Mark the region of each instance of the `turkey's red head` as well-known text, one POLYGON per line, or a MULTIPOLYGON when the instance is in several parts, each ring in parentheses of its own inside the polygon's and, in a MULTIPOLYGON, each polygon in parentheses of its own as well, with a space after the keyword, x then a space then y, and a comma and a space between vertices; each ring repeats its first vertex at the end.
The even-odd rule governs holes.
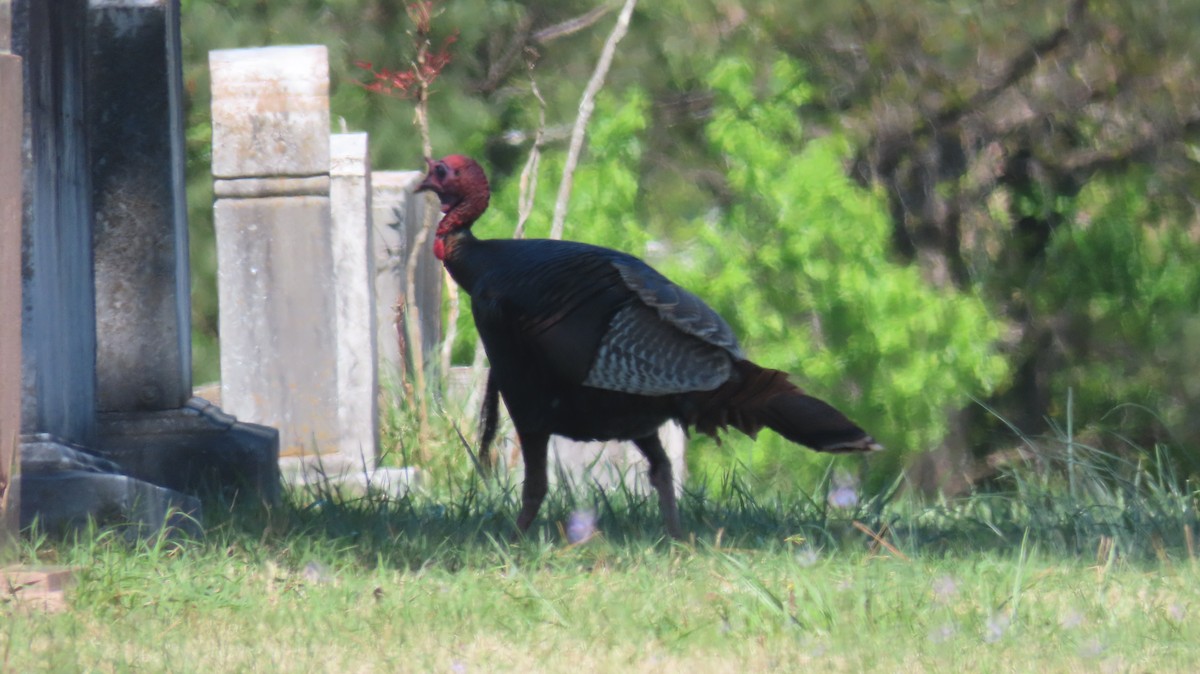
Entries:
POLYGON ((467 211, 459 214, 456 224, 469 226, 486 209, 490 195, 490 189, 485 173, 478 163, 468 157, 461 155, 450 155, 439 160, 427 158, 428 172, 425 178, 417 187, 416 192, 431 191, 437 195, 441 203, 443 213, 449 214, 453 211, 467 211))
POLYGON ((426 159, 429 170, 424 180, 417 187, 416 192, 431 191, 438 195, 444 215, 438 225, 433 251, 438 260, 445 260, 455 246, 453 233, 457 231, 467 231, 486 209, 490 198, 490 190, 485 173, 475 161, 462 155, 451 155, 439 160, 426 159))

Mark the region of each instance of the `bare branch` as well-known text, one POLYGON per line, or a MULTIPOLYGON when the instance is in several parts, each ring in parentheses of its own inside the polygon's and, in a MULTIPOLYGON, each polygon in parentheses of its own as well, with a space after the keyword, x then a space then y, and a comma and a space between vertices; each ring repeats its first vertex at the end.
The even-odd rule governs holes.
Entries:
POLYGON ((496 90, 508 75, 517 59, 527 47, 531 36, 531 20, 527 15, 520 20, 507 44, 499 57, 489 64, 487 77, 484 82, 476 86, 477 91, 490 94, 496 90))
POLYGON ((482 385, 486 379, 484 372, 485 358, 485 353, 481 339, 477 339, 471 367, 471 389, 467 399, 465 409, 470 410, 480 409, 481 403, 481 398, 484 392, 482 385))
MULTIPOLYGON (((407 344, 410 349, 414 382, 418 395, 419 434, 421 441, 419 450, 422 460, 427 460, 428 407, 420 307, 416 301, 416 287, 415 276, 417 265, 429 236, 436 224, 437 214, 436 200, 430 195, 425 195, 424 218, 415 236, 408 256, 405 277, 405 322, 408 332, 407 344)), ((430 74, 424 67, 429 56, 430 41, 424 37, 428 30, 427 22, 423 30, 419 27, 415 39, 420 41, 417 47, 416 68, 417 96, 415 108, 415 122, 421 134, 424 157, 432 157, 432 149, 428 113, 428 99, 430 86, 437 73, 430 74)))
POLYGON ((530 78, 532 92, 539 104, 539 120, 532 147, 527 161, 520 176, 518 206, 518 222, 513 235, 513 239, 519 239, 523 237, 525 224, 532 211, 536 194, 541 150, 544 140, 546 124, 546 102, 542 96, 535 80, 531 73, 530 78))
POLYGON ((544 43, 579 32, 593 25, 611 11, 612 7, 606 4, 597 7, 580 16, 539 30, 533 33, 532 40, 539 43, 544 43))
POLYGON ((546 44, 557 39, 571 35, 593 26, 613 9, 613 5, 603 4, 577 17, 534 31, 531 26, 531 19, 527 16, 523 17, 516 27, 500 55, 489 65, 487 77, 482 83, 475 85, 476 90, 485 93, 494 92, 508 76, 522 51, 530 48, 532 44, 546 44))
POLYGON ((1143 134, 1119 148, 1102 148, 1088 149, 1059 158, 1055 161, 1048 158, 1046 162, 1059 171, 1066 172, 1079 176, 1089 176, 1124 166, 1131 162, 1144 159, 1170 143, 1200 132, 1200 115, 1194 115, 1169 128, 1143 134))
POLYGON ((449 376, 451 368, 453 347, 457 337, 457 326, 460 310, 459 288, 444 267, 442 271, 443 277, 442 282, 448 296, 448 307, 445 330, 441 344, 440 365, 440 374, 444 379, 449 376))
POLYGON ((1026 50, 1014 57, 993 84, 979 91, 963 104, 951 106, 937 113, 934 125, 941 126, 953 123, 966 114, 981 107, 991 101, 1029 74, 1044 58, 1063 44, 1071 33, 1073 25, 1077 24, 1087 9, 1087 0, 1073 0, 1059 27, 1051 34, 1030 44, 1026 50))
POLYGON ((594 109, 594 99, 601 88, 612 61, 617 45, 627 32, 630 19, 636 4, 636 0, 626 0, 613 28, 604 46, 592 76, 585 89, 579 105, 579 110, 573 130, 555 207, 550 238, 561 239, 573 181, 573 175, 577 166, 588 122, 594 109))

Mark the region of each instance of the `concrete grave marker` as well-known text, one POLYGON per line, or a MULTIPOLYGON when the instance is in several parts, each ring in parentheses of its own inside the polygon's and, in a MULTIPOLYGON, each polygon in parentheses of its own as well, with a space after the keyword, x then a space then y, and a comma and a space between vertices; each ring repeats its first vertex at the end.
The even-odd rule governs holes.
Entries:
POLYGON ((375 262, 373 252, 370 169, 367 133, 333 135, 330 140, 331 166, 330 200, 332 212, 337 344, 338 419, 342 429, 340 452, 360 466, 374 467, 378 453, 378 370, 376 352, 375 262))
POLYGON ((222 405, 239 417, 280 428, 280 455, 295 457, 338 452, 341 441, 338 418, 334 277, 331 233, 328 80, 327 54, 323 45, 214 51, 210 53, 213 93, 213 161, 220 311, 222 405))
MULTIPOLYGON (((410 356, 400 352, 400 338, 404 330, 398 302, 406 291, 406 271, 414 240, 425 219, 426 199, 412 192, 425 174, 419 171, 373 171, 372 176, 372 199, 373 217, 378 343, 382 374, 393 379, 404 370, 401 358, 410 356)), ((429 362, 433 362, 441 336, 442 266, 432 254, 432 238, 426 238, 426 251, 420 252, 414 278, 416 289, 416 302, 421 318, 422 351, 429 362)))

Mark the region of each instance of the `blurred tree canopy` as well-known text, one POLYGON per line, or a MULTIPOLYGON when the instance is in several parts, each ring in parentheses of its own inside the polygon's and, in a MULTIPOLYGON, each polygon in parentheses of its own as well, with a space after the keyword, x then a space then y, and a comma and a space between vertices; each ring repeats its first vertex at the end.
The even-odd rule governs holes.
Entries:
MULTIPOLYGON (((980 474, 986 455, 1020 444, 1010 427, 1031 435, 1045 433, 1072 391, 1077 436, 1120 452, 1166 444, 1193 475, 1200 465, 1187 450, 1200 445, 1200 342, 1200 196, 1200 73, 1193 53, 1200 34, 1200 0, 1016 2, 1005 0, 865 0, 853 3, 715 0, 658 0, 640 4, 607 78, 577 177, 565 235, 639 253, 714 304, 738 329, 748 351, 764 364, 791 370, 803 385, 841 405, 897 450, 888 461, 919 457, 935 485, 952 489, 980 474)), ((434 153, 462 152, 482 158, 498 195, 479 227, 480 236, 510 236, 516 223, 516 183, 538 126, 539 106, 529 87, 532 76, 546 100, 546 142, 530 235, 545 235, 578 100, 616 13, 612 2, 444 0, 433 3, 435 37, 456 39, 429 101, 434 153)), ((356 60, 403 68, 413 56, 410 20, 404 4, 377 0, 183 0, 197 380, 216 376, 207 54, 210 49, 304 43, 330 47, 333 115, 371 134, 372 162, 378 168, 420 167, 411 103, 365 92, 356 60)), ((799 453, 772 441, 700 447, 696 466, 720 450, 763 470, 805 464, 799 453)), ((470 327, 464 323, 456 358, 469 361, 470 327)))

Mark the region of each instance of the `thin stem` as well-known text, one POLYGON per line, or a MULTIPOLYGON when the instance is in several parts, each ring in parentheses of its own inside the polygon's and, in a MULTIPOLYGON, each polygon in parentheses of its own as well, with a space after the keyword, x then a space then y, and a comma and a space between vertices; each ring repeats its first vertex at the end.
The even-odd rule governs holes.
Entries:
MULTIPOLYGON (((520 176, 518 204, 518 222, 513 235, 514 240, 523 238, 525 224, 533 209, 537 189, 538 175, 541 154, 540 149, 544 140, 546 123, 546 103, 531 72, 530 77, 531 90, 539 104, 539 120, 530 154, 520 176)), ((532 71, 533 64, 529 66, 532 71)))
POLYGON ((604 80, 612 62, 617 45, 627 32, 630 19, 636 4, 636 0, 626 0, 617 18, 616 23, 605 44, 591 78, 585 89, 579 105, 579 110, 572 132, 565 166, 556 202, 550 235, 550 239, 561 239, 573 182, 573 175, 576 169, 584 140, 587 125, 594 108, 594 99, 604 84, 604 80))
MULTIPOLYGON (((418 263, 425 251, 425 245, 431 232, 436 225, 437 208, 431 195, 426 195, 422 221, 409 251, 405 276, 405 316, 418 408, 420 446, 418 450, 421 460, 429 460, 426 452, 429 421, 423 338, 420 307, 416 300, 416 271, 418 263)), ((429 83, 422 73, 418 78, 418 91, 415 109, 415 123, 421 135, 424 157, 433 156, 428 117, 428 105, 429 83)), ((420 74, 428 53, 429 43, 427 39, 422 39, 418 48, 416 72, 420 74)))
POLYGON ((1066 421, 1067 449, 1069 493, 1073 503, 1077 500, 1076 466, 1076 456, 1073 429, 1073 388, 1068 387, 1067 398, 1067 417, 1066 421))

